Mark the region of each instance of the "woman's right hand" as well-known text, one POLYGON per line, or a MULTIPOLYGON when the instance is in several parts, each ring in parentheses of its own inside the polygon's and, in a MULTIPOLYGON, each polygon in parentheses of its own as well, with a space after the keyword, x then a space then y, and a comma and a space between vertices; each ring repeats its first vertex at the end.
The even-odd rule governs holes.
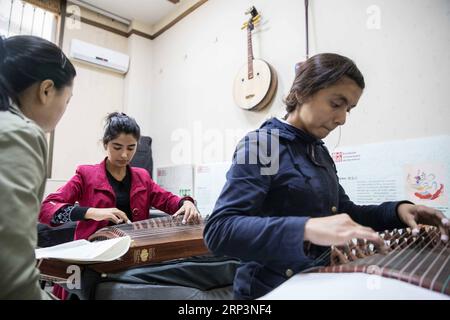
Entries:
POLYGON ((371 228, 360 225, 353 221, 348 214, 343 213, 326 217, 316 218, 311 218, 305 223, 304 238, 305 241, 309 241, 314 244, 323 246, 340 245, 346 244, 354 238, 361 239, 366 239, 371 242, 382 247, 384 246, 384 242, 376 232, 371 228))
POLYGON ((85 215, 85 219, 91 219, 97 221, 109 220, 110 221, 117 224, 122 223, 124 222, 129 223, 129 219, 128 218, 124 212, 116 208, 89 208, 85 215))

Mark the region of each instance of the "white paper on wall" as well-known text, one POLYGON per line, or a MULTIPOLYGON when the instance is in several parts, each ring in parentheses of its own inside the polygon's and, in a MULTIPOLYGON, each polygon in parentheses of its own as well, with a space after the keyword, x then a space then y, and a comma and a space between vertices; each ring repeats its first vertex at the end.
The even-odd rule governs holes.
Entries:
POLYGON ((222 162, 224 163, 205 164, 197 165, 195 169, 195 197, 197 201, 197 206, 200 213, 204 216, 211 214, 214 208, 216 202, 223 188, 226 181, 226 174, 232 164, 229 162, 222 162))
POLYGON ((450 183, 450 135, 381 143, 339 148, 332 153, 338 172, 340 182, 352 201, 360 205, 373 204, 378 204, 384 201, 390 201, 407 200, 439 209, 448 217, 450 217, 449 189, 450 183))
POLYGON ((181 197, 186 196, 194 196, 194 178, 193 173, 194 169, 193 165, 175 165, 177 166, 158 167, 156 171, 157 173, 157 182, 159 186, 172 193, 181 197))

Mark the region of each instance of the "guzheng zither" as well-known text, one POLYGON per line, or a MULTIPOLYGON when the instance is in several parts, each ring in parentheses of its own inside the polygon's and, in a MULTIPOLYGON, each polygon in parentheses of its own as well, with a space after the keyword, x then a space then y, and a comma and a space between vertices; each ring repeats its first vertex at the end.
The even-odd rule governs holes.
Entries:
POLYGON ((438 228, 429 226, 422 226, 418 233, 412 233, 410 229, 405 229, 389 231, 380 234, 388 248, 388 252, 380 253, 375 246, 364 241, 356 240, 345 246, 339 247, 332 247, 316 260, 329 261, 330 265, 323 267, 317 267, 306 270, 305 272, 324 272, 331 273, 362 272, 400 280, 448 295, 450 295, 450 251, 449 242, 443 242, 438 228))
MULTIPOLYGON (((80 265, 81 268, 88 267, 100 273, 113 273, 122 271, 133 267, 137 267, 167 261, 184 258, 209 254, 203 239, 204 220, 182 224, 183 216, 172 217, 156 218, 139 221, 128 224, 124 224, 107 227, 99 230, 88 239, 90 241, 100 241, 125 236, 130 236, 131 240, 130 248, 126 254, 119 259, 111 262, 105 262, 88 265, 80 265)), ((37 263, 41 273, 41 278, 45 280, 60 281, 67 279, 70 275, 67 271, 67 267, 74 264, 63 261, 54 259, 43 259, 37 263)))

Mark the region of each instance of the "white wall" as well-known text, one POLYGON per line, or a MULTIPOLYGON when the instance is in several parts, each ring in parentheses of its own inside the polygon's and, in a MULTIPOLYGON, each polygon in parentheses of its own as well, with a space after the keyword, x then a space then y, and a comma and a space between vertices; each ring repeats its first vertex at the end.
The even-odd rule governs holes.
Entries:
MULTIPOLYGON (((104 150, 100 141, 103 135, 103 121, 107 113, 114 111, 123 111, 124 76, 110 71, 101 69, 82 63, 72 61, 76 69, 77 73, 74 84, 73 96, 66 112, 56 128, 53 153, 53 160, 52 179, 62 180, 70 178, 79 164, 92 164, 100 162, 104 156, 104 150)), ((121 52, 126 53, 128 44, 127 38, 92 26, 81 22, 80 28, 71 28, 69 24, 65 28, 63 51, 68 54, 70 47, 70 41, 74 38, 121 52)))
POLYGON ((124 88, 124 112, 136 119, 141 128, 141 135, 149 135, 150 119, 151 93, 152 92, 151 87, 152 55, 152 41, 135 34, 132 34, 128 39, 128 53, 131 57, 129 70, 125 77, 124 88))
MULTIPOLYGON (((52 178, 48 184, 48 190, 52 191, 63 181, 69 179, 74 173, 77 165, 99 163, 105 155, 102 141, 104 120, 107 114, 116 111, 123 111, 136 118, 141 126, 142 134, 149 135, 148 131, 150 115, 151 72, 152 44, 150 40, 134 34, 128 38, 84 23, 72 24, 69 18, 66 22, 63 47, 64 52, 68 55, 71 39, 77 39, 130 55, 130 64, 129 71, 124 75, 75 61, 72 61, 77 71, 72 99, 66 112, 55 131, 55 139, 53 153, 53 163, 52 178)), ((97 21, 123 31, 128 30, 124 25, 111 21, 89 11, 83 9, 81 15, 92 20, 97 21)), ((138 28, 142 29, 145 25, 141 23, 138 28)))
MULTIPOLYGON (((109 112, 122 110, 137 118, 143 134, 152 136, 155 167, 183 163, 197 163, 229 161, 237 141, 245 132, 257 128, 267 117, 284 115, 283 97, 287 94, 293 79, 295 63, 304 59, 305 50, 303 1, 297 0, 210 0, 152 41, 133 34, 128 38, 84 24, 80 30, 66 28, 64 47, 66 53, 70 39, 76 38, 130 54, 131 60, 130 70, 125 77, 110 72, 76 63, 78 73, 73 98, 65 115, 56 130, 53 169, 53 179, 68 179, 78 163, 97 163, 104 156, 101 144, 103 118, 109 112), (262 14, 262 24, 253 35, 254 56, 269 62, 277 70, 279 85, 273 104, 261 112, 248 112, 235 107, 232 96, 233 79, 241 66, 247 61, 246 31, 239 28, 248 17, 243 13, 253 4, 262 14)), ((385 1, 353 0, 310 0, 310 53, 335 52, 349 56, 355 61, 365 76, 367 87, 358 107, 352 112, 341 132, 340 146, 386 141, 450 133, 448 123, 450 116, 446 94, 450 64, 450 37, 449 0, 395 0, 385 1), (380 12, 380 29, 371 29, 366 26, 377 17, 372 8, 380 12)), ((337 143, 339 132, 334 132, 325 140, 332 150, 337 143)))
MULTIPOLYGON (((335 50, 339 53, 351 55, 365 76, 366 88, 357 108, 351 113, 346 125, 342 127, 342 137, 340 145, 350 145, 406 139, 444 134, 450 134, 450 109, 447 90, 449 86, 450 64, 450 1, 446 0, 425 1, 421 0, 351 1, 341 1, 351 12, 344 14, 335 1, 322 1, 312 1, 316 29, 315 44, 318 52, 335 50), (367 14, 366 10, 373 5, 377 5, 380 11, 381 19, 380 29, 368 29, 366 25, 372 14, 367 14), (338 14, 326 16, 320 12, 337 12, 338 14), (318 23, 326 19, 328 23, 318 23)), ((326 141, 333 147, 338 141, 338 131, 326 141)))
MULTIPOLYGON (((274 1, 254 0, 210 0, 153 41, 152 95, 149 133, 153 139, 153 154, 156 166, 185 162, 197 163, 229 160, 240 135, 259 126, 265 119, 273 115, 285 115, 282 99, 288 92, 294 76, 294 64, 304 59, 304 16, 303 1, 283 0, 274 1), (267 61, 277 70, 279 81, 278 91, 273 104, 264 111, 257 113, 240 110, 234 104, 232 97, 232 82, 240 67, 246 60, 246 32, 239 29, 247 17, 243 14, 250 5, 255 5, 262 15, 262 29, 253 36, 254 55, 267 61), (192 153, 181 152, 190 145, 192 153)), ((340 146, 393 140, 450 133, 448 123, 450 116, 447 94, 450 67, 449 18, 450 2, 446 0, 425 1, 395 0, 315 0, 310 2, 310 53, 334 52, 346 55, 355 61, 365 76, 367 87, 357 109, 353 111, 342 131, 340 146), (380 10, 380 29, 369 29, 366 23, 375 21, 373 12, 365 12, 373 5, 380 10)), ((338 132, 326 139, 331 148, 337 143, 338 132)))

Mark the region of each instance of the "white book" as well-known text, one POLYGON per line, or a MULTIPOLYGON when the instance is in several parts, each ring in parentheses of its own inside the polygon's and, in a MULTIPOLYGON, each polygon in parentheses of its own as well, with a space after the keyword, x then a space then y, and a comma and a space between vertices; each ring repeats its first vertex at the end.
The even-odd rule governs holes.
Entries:
POLYGON ((116 260, 125 254, 129 249, 131 242, 131 238, 128 236, 101 241, 92 242, 85 240, 77 240, 55 246, 44 248, 35 249, 36 259, 43 259, 50 258, 62 260, 70 262, 87 263, 106 262, 116 260))

